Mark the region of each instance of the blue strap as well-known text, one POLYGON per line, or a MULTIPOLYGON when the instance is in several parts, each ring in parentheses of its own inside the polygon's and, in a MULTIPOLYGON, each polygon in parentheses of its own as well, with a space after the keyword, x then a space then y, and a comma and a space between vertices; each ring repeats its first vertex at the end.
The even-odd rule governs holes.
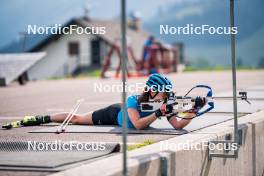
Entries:
POLYGON ((210 102, 208 103, 209 107, 207 109, 201 112, 198 111, 196 114, 196 117, 200 116, 210 111, 214 108, 214 102, 210 102))
MULTIPOLYGON (((197 85, 191 89, 188 93, 191 91, 196 88, 204 88, 208 89, 207 96, 205 97, 211 97, 211 99, 213 95, 212 88, 210 86, 204 85, 197 85)), ((208 103, 209 107, 208 108, 201 112, 197 111, 199 112, 196 112, 196 116, 194 117, 197 117, 202 115, 212 110, 213 108, 214 110, 214 102, 210 102, 208 103)))

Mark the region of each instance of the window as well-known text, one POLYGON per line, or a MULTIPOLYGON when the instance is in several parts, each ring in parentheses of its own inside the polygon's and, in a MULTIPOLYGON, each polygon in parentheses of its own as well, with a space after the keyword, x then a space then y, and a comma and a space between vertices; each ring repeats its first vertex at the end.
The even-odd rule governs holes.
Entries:
POLYGON ((68 52, 70 56, 79 55, 79 43, 75 42, 70 42, 68 45, 68 52))

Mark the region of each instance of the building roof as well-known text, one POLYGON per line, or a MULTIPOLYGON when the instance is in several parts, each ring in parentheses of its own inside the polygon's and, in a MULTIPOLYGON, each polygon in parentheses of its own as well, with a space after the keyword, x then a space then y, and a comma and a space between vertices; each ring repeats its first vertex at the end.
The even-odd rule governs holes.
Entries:
POLYGON ((11 82, 17 78, 36 63, 43 58, 47 54, 44 52, 39 52, 37 53, 29 53, 9 54, 0 54, 0 75, 1 85, 7 85, 11 82))
MULTIPOLYGON (((106 27, 106 33, 102 35, 99 34, 100 38, 110 43, 114 43, 116 40, 120 40, 121 38, 121 30, 120 23, 119 21, 109 20, 87 20, 84 18, 78 18, 80 19, 76 19, 76 21, 79 25, 84 26, 95 27, 102 26, 106 27)), ((149 36, 149 34, 141 28, 140 28, 137 30, 132 29, 128 27, 127 29, 127 33, 128 43, 133 49, 135 53, 136 57, 140 57, 142 53, 142 48, 145 41, 149 36)))
MULTIPOLYGON (((77 18, 70 20, 62 26, 68 26, 74 24, 81 25, 79 26, 86 27, 95 27, 102 26, 106 27, 106 34, 102 35, 98 34, 99 37, 104 40, 109 44, 114 43, 117 39, 121 39, 120 23, 116 20, 92 20, 85 18, 81 17, 83 18, 77 18)), ((39 51, 42 47, 46 45, 51 41, 55 40, 62 35, 56 34, 47 34, 43 35, 37 34, 35 35, 27 35, 26 38, 26 44, 25 51, 28 52, 32 52, 39 51)), ((131 45, 135 53, 136 57, 140 57, 141 55, 143 45, 145 40, 148 38, 149 34, 145 31, 142 29, 135 30, 128 27, 127 30, 127 35, 131 45)), ((22 52, 22 45, 21 41, 17 41, 12 43, 1 49, 0 48, 0 53, 18 53, 22 52)))

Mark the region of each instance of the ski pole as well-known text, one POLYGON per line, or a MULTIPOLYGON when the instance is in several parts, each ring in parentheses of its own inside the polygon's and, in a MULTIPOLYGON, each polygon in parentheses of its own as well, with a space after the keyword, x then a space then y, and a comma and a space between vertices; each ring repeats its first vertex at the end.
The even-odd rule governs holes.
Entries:
POLYGON ((62 124, 58 127, 57 132, 58 134, 65 131, 66 128, 69 123, 73 117, 74 115, 77 111, 81 104, 81 103, 85 100, 82 99, 78 100, 74 107, 73 107, 71 111, 68 115, 64 120, 62 124))
POLYGON ((80 102, 79 103, 76 108, 74 112, 66 122, 67 123, 63 126, 62 130, 63 132, 67 129, 66 128, 73 117, 74 115, 78 110, 80 106, 84 100, 82 99, 78 101, 80 102))

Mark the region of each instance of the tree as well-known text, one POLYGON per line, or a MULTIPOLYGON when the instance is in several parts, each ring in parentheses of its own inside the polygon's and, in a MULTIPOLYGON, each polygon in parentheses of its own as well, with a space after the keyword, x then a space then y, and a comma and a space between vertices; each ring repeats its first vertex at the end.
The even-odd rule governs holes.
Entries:
POLYGON ((237 58, 237 67, 240 68, 238 67, 243 67, 243 61, 241 57, 237 58))
POLYGON ((199 58, 195 61, 194 66, 200 69, 208 68, 212 66, 211 65, 209 61, 210 60, 208 60, 204 58, 199 58))
POLYGON ((264 68, 264 57, 260 58, 258 63, 257 68, 264 68))

